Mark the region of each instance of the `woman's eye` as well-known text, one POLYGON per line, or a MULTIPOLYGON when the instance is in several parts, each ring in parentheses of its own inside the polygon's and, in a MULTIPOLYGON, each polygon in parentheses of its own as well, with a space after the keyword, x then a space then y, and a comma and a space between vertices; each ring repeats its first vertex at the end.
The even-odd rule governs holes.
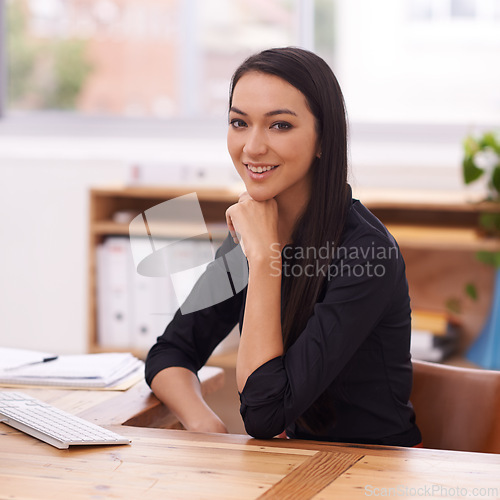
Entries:
POLYGON ((246 126, 246 124, 243 120, 235 118, 230 121, 230 125, 234 128, 241 128, 246 126))
POLYGON ((278 122, 276 123, 275 123, 270 127, 278 130, 288 130, 292 128, 292 126, 290 123, 284 122, 278 122))

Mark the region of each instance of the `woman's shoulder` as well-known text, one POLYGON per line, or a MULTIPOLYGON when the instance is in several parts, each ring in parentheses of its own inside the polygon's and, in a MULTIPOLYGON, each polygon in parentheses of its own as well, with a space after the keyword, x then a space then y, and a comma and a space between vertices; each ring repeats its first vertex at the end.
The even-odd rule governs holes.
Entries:
POLYGON ((363 246, 376 244, 388 248, 397 247, 396 241, 385 226, 369 209, 364 206, 360 200, 353 199, 347 217, 342 237, 341 246, 363 246))

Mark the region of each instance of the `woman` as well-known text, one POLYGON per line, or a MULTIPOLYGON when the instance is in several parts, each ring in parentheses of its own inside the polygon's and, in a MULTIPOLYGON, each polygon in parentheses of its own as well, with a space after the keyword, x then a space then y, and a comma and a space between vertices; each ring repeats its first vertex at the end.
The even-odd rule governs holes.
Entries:
POLYGON ((217 255, 227 255, 238 244, 248 261, 248 286, 232 298, 197 312, 183 315, 179 312, 147 356, 146 377, 155 394, 172 409, 187 429, 212 432, 227 432, 224 425, 203 400, 195 373, 205 362, 214 348, 239 320, 241 335, 236 372, 243 420, 248 434, 267 439, 285 432, 288 437, 320 440, 410 446, 420 443, 421 438, 409 400, 412 378, 410 355, 410 304, 403 260, 396 243, 383 225, 358 200, 353 200, 347 180, 347 140, 344 101, 337 81, 328 65, 313 53, 297 48, 270 49, 250 57, 236 71, 230 84, 228 150, 247 190, 225 214, 232 238, 225 241, 217 255))

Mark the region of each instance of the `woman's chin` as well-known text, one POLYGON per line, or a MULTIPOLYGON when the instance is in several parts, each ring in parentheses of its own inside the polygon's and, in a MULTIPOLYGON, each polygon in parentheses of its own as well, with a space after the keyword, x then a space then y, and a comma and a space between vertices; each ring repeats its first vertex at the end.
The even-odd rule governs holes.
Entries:
POLYGON ((276 194, 274 191, 263 186, 257 186, 251 182, 246 182, 245 187, 247 192, 253 200, 261 202, 269 200, 274 198, 276 194))
POLYGON ((274 198, 273 193, 265 192, 258 190, 252 189, 247 187, 247 191, 251 198, 256 201, 261 202, 269 200, 274 198))

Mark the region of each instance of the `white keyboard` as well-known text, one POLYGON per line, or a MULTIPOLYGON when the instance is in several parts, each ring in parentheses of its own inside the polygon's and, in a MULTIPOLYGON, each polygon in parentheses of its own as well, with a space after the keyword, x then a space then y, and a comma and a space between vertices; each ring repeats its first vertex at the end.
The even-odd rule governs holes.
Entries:
POLYGON ((0 421, 60 449, 65 449, 72 445, 107 445, 130 444, 129 439, 68 413, 37 399, 18 392, 0 391, 0 421))

